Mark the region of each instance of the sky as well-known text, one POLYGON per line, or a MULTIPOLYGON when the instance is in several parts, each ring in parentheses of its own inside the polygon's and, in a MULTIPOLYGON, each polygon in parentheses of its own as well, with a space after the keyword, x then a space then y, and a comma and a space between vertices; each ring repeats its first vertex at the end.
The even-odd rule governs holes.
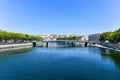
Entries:
POLYGON ((37 35, 35 34, 72 34, 87 35, 95 33, 99 33, 109 31, 113 31, 119 28, 120 28, 120 0, 0 0, 0 29, 12 32, 15 32, 24 33, 37 35))

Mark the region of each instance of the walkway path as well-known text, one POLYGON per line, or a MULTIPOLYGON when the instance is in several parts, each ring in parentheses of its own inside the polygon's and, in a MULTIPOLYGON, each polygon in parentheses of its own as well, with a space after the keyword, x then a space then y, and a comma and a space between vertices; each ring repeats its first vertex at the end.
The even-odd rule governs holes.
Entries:
POLYGON ((0 45, 0 49, 11 48, 19 47, 26 46, 32 46, 32 43, 22 43, 18 44, 12 44, 4 45, 0 45))
POLYGON ((103 48, 116 51, 120 52, 120 50, 119 49, 115 49, 104 46, 97 44, 94 45, 94 46, 103 48))

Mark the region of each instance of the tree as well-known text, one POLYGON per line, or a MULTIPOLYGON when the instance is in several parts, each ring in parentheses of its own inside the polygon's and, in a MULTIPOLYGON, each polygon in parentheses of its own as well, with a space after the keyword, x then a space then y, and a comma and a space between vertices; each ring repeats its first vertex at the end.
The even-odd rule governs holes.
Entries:
POLYGON ((109 32, 108 37, 107 35, 107 40, 111 42, 114 42, 114 32, 109 32))
POLYGON ((120 42, 120 28, 118 29, 114 32, 114 42, 120 42))
POLYGON ((8 39, 9 40, 13 39, 15 41, 13 42, 20 41, 24 42, 26 40, 32 41, 33 40, 43 40, 42 37, 40 37, 32 35, 19 33, 11 32, 4 31, 0 30, 0 41, 5 40, 6 43, 8 39))
POLYGON ((107 40, 113 43, 115 43, 120 42, 120 28, 118 29, 113 32, 105 32, 100 35, 100 40, 101 42, 105 42, 107 40))
POLYGON ((109 34, 112 32, 105 32, 100 35, 100 41, 102 42, 106 42, 104 41, 109 40, 109 34))

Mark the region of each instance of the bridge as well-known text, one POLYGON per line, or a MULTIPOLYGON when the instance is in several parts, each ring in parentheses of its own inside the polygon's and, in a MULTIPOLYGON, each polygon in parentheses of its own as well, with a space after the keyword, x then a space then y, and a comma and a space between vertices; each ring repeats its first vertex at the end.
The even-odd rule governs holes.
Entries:
POLYGON ((54 40, 56 41, 52 40, 48 40, 50 41, 41 41, 33 42, 33 46, 37 46, 50 47, 70 47, 81 46, 82 45, 87 46, 88 44, 88 42, 87 41, 83 41, 71 40, 54 40))

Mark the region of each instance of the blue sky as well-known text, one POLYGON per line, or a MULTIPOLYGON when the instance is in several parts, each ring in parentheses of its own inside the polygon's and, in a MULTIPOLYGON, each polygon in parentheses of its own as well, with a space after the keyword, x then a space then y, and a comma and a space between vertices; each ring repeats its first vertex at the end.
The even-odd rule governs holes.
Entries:
POLYGON ((120 0, 0 0, 0 29, 8 31, 18 32, 22 33, 35 34, 74 34, 87 35, 89 34, 113 30, 120 28, 120 0))

